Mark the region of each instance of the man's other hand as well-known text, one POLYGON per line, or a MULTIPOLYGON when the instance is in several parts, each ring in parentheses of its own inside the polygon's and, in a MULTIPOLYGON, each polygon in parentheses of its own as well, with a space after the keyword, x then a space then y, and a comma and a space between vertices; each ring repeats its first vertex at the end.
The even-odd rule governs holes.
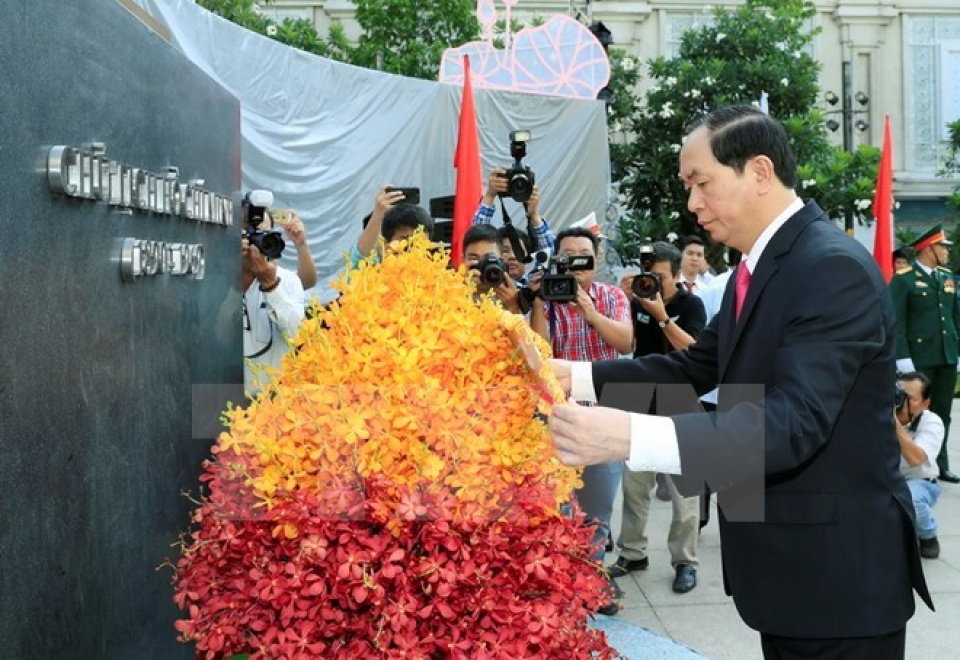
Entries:
POLYGON ((630 414, 624 411, 602 407, 586 407, 573 404, 554 405, 548 424, 549 429, 559 460, 566 465, 593 465, 629 459, 631 425, 630 414))
POLYGON ((549 365, 553 372, 565 394, 569 396, 571 392, 572 382, 572 364, 570 361, 557 359, 549 359, 549 365))

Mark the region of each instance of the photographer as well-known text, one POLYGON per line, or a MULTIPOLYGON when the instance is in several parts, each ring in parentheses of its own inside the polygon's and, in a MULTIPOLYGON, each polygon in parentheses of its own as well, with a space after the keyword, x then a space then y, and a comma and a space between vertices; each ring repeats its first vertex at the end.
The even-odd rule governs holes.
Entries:
MULTIPOLYGON (((567 360, 596 361, 616 358, 632 350, 633 336, 629 303, 623 292, 615 285, 595 282, 595 267, 570 271, 577 283, 575 299, 570 302, 546 302, 533 306, 543 308, 530 318, 534 330, 550 338, 554 357, 567 360)), ((602 564, 611 521, 613 505, 623 465, 621 461, 585 467, 582 476, 583 486, 574 493, 589 523, 596 525, 594 540, 597 545, 593 559, 602 564)), ((595 263, 599 256, 599 239, 592 231, 584 227, 566 229, 558 235, 556 243, 559 256, 568 258, 591 256, 595 263)), ((600 612, 609 615, 617 613, 620 591, 611 577, 609 588, 612 600, 601 607, 600 612)))
POLYGON ((919 541, 921 557, 932 559, 938 558, 940 550, 937 535, 937 523, 932 510, 940 495, 940 487, 937 481, 939 469, 935 461, 944 439, 944 425, 939 416, 929 410, 930 403, 931 381, 920 372, 910 372, 900 376, 898 383, 901 389, 895 413, 896 431, 901 453, 900 470, 905 478, 912 497, 915 513, 915 530, 919 541))
POLYGON ((492 290, 504 308, 513 313, 520 313, 518 298, 518 289, 507 271, 507 264, 502 258, 503 246, 497 231, 489 225, 474 225, 467 230, 463 240, 463 262, 468 265, 471 275, 477 283, 477 294, 482 295, 492 290))
POLYGON ((434 222, 428 212, 419 205, 405 201, 405 195, 402 190, 384 186, 377 194, 374 211, 365 219, 361 236, 349 255, 349 266, 354 269, 362 260, 375 253, 378 258, 382 257, 380 250, 380 238, 387 247, 391 242, 403 240, 413 235, 417 228, 422 227, 428 235, 433 229, 434 222))
MULTIPOLYGON (((621 280, 621 287, 631 303, 634 334, 634 358, 685 349, 694 343, 706 324, 706 316, 702 301, 695 295, 680 287, 681 253, 675 246, 664 242, 655 242, 642 255, 642 273, 625 275, 621 280), (644 286, 634 287, 635 278, 645 277, 644 286), (639 288, 644 295, 636 295, 639 288)), ((649 564, 645 529, 649 514, 651 489, 655 486, 656 472, 627 470, 623 475, 622 486, 623 495, 622 526, 618 541, 619 557, 608 569, 613 578, 623 576, 633 571, 646 569, 649 564)), ((664 477, 673 516, 667 540, 675 575, 672 589, 677 593, 687 593, 696 587, 697 549, 700 515, 700 497, 682 497, 669 475, 664 477)))
MULTIPOLYGON (((528 252, 533 252, 539 250, 549 250, 552 254, 555 250, 555 238, 549 226, 539 213, 540 189, 535 184, 529 197, 523 204, 528 223, 529 239, 525 246, 528 252)), ((508 189, 507 171, 501 168, 493 170, 490 174, 484 194, 473 220, 473 224, 491 224, 495 213, 495 206, 497 198, 506 194, 508 189)), ((518 275, 513 279, 519 279, 518 275)))
POLYGON ((304 317, 305 299, 303 286, 297 274, 278 266, 274 261, 278 254, 268 259, 255 243, 264 234, 273 231, 273 223, 265 206, 260 207, 253 193, 244 202, 243 238, 241 242, 243 299, 242 297, 245 393, 252 397, 259 389, 256 379, 255 369, 264 367, 279 368, 283 356, 289 349, 286 339, 296 333, 304 317))

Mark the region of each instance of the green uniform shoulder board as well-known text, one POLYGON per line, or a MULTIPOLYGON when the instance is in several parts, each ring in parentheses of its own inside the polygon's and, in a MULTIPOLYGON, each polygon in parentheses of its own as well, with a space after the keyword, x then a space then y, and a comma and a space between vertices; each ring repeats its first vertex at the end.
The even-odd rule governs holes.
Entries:
POLYGON ((950 274, 953 274, 953 271, 946 267, 942 266, 938 266, 937 269, 946 272, 950 274))

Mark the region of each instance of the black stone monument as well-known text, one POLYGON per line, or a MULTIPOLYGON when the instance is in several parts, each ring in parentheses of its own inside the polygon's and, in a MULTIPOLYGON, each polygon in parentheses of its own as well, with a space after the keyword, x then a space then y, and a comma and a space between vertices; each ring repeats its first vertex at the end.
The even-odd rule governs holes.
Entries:
POLYGON ((202 459, 208 457, 213 431, 196 438, 192 416, 194 386, 223 384, 236 393, 242 389, 239 229, 232 215, 240 184, 240 104, 117 0, 8 0, 0 30, 0 406, 0 655, 11 660, 192 658, 193 648, 177 643, 171 572, 160 564, 178 556, 173 544, 187 524, 188 503, 181 491, 197 491, 202 459))

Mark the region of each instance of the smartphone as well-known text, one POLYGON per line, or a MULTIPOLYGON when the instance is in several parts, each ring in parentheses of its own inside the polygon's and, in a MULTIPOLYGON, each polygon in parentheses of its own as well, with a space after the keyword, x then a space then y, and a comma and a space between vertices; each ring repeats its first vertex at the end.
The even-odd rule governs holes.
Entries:
POLYGON ((293 211, 289 209, 270 209, 270 213, 275 225, 287 225, 292 219, 293 215, 293 211))
POLYGON ((420 189, 416 187, 387 187, 385 191, 390 192, 399 191, 403 193, 404 197, 403 202, 413 204, 420 204, 420 189))

